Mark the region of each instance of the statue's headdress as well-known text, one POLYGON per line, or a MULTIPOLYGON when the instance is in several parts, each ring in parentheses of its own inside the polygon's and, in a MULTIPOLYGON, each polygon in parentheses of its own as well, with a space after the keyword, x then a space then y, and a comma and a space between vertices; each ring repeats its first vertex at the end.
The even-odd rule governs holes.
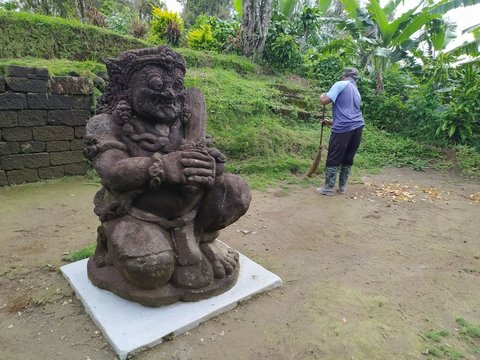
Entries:
POLYGON ((129 80, 132 75, 145 66, 150 65, 160 66, 169 70, 173 70, 175 68, 180 68, 185 75, 186 65, 185 61, 181 55, 171 50, 168 46, 164 45, 156 48, 149 48, 125 51, 115 58, 110 58, 105 61, 108 73, 110 78, 120 75, 129 80))

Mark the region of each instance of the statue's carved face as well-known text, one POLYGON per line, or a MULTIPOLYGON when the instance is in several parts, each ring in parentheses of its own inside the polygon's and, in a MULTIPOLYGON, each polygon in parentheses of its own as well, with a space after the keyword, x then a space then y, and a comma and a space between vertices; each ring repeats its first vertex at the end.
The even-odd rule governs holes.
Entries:
POLYGON ((184 77, 183 73, 180 69, 176 68, 170 71, 160 67, 150 65, 143 68, 131 77, 130 86, 132 93, 132 108, 137 115, 157 123, 164 123, 169 124, 181 114, 182 108, 182 102, 185 96, 184 77))

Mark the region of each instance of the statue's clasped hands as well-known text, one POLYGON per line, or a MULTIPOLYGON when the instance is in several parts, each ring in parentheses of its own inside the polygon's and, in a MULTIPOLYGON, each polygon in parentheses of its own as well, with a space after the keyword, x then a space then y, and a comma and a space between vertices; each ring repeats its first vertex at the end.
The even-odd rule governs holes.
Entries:
POLYGON ((214 185, 216 168, 215 159, 207 153, 194 150, 184 150, 170 153, 162 156, 163 168, 163 180, 166 183, 181 184, 196 186, 210 186, 214 185))

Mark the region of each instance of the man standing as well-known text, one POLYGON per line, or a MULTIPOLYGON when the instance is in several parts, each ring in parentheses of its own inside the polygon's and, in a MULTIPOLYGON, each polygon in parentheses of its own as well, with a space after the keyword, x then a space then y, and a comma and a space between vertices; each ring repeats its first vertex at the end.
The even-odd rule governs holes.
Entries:
POLYGON ((361 101, 361 97, 356 85, 356 81, 359 75, 358 70, 351 68, 346 68, 343 72, 341 80, 335 83, 327 93, 320 96, 320 102, 325 106, 333 101, 332 121, 324 120, 323 125, 332 126, 326 163, 325 178, 325 186, 314 189, 317 193, 330 196, 334 194, 334 188, 338 169, 340 170, 338 192, 344 194, 347 181, 353 162, 354 157, 360 144, 363 128, 365 124, 363 118, 360 108, 361 101))

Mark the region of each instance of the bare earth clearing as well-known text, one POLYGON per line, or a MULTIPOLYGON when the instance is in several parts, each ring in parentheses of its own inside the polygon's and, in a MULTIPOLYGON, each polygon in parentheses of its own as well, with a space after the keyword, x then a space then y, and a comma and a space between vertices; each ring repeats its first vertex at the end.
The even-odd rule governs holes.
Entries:
MULTIPOLYGON (((469 197, 480 192, 480 184, 466 182, 452 175, 391 169, 362 180, 366 183, 350 186, 346 195, 323 197, 314 194, 312 188, 297 188, 255 193, 248 215, 222 233, 221 239, 281 277, 285 283, 283 287, 254 298, 187 333, 138 355, 135 359, 296 359, 434 359, 433 355, 424 354, 429 347, 440 346, 457 351, 466 359, 480 359, 478 339, 465 339, 457 330, 456 318, 463 318, 474 324, 480 324, 480 203, 469 197), (436 343, 425 339, 427 331, 445 329, 449 334, 436 343)), ((98 221, 92 210, 92 197, 99 186, 84 178, 72 178, 64 181, 0 189, 0 359, 115 359, 115 354, 89 317, 58 270, 64 254, 94 242, 98 221)))

